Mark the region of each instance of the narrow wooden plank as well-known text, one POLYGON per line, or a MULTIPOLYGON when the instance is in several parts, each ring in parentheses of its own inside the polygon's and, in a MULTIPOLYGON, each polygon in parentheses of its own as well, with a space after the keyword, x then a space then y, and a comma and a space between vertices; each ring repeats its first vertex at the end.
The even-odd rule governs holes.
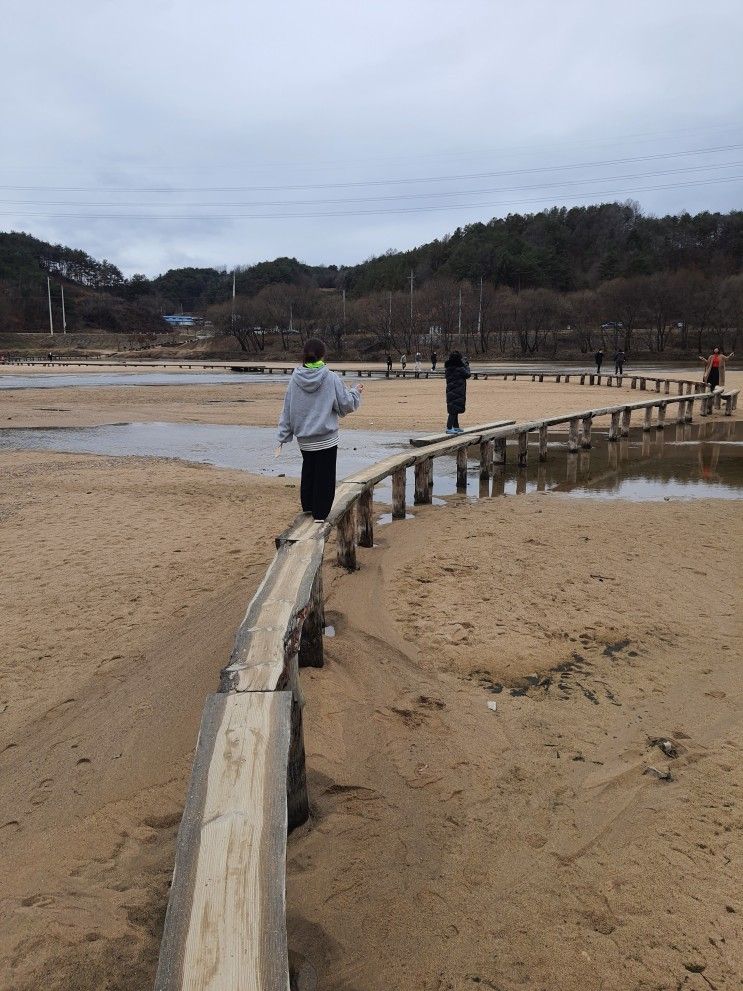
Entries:
POLYGON ((290 660, 298 652, 303 621, 310 609, 315 578, 322 565, 324 540, 285 544, 280 548, 249 605, 245 616, 238 630, 229 663, 222 671, 220 684, 223 691, 271 691, 285 688, 291 681, 290 660))
MULTIPOLYGON (((451 435, 447 435, 446 432, 441 432, 409 438, 411 446, 418 447, 425 446, 450 439, 451 435)), ((516 421, 512 420, 501 420, 469 427, 463 428, 463 433, 466 434, 476 433, 512 424, 516 421)))
POLYGON ((178 836, 175 865, 155 983, 155 991, 289 991, 285 895, 286 840, 288 820, 286 790, 292 696, 288 692, 258 693, 239 695, 216 694, 208 697, 204 710, 186 804, 178 836))

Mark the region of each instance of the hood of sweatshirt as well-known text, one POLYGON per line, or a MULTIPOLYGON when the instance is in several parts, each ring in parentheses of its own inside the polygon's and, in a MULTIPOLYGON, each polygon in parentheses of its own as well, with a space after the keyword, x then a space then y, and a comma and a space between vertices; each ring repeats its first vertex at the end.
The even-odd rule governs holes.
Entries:
POLYGON ((318 368, 308 368, 304 366, 300 366, 293 371, 293 378, 296 384, 305 392, 310 394, 316 392, 320 387, 325 378, 330 374, 329 369, 325 366, 318 368))

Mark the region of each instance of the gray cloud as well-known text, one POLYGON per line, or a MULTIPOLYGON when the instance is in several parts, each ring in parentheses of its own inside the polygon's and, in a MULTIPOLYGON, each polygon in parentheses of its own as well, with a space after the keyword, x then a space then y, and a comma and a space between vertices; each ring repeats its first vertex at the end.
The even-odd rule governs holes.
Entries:
POLYGON ((6 1, 11 29, 0 38, 0 65, 9 99, 3 109, 0 161, 0 229, 23 230, 107 257, 128 272, 154 273, 179 265, 245 264, 287 253, 309 262, 350 263, 393 247, 404 249, 476 220, 554 205, 632 198, 654 213, 738 208, 743 186, 743 72, 737 48, 743 33, 743 8, 737 0, 626 2, 622 5, 584 0, 510 2, 407 0, 354 4, 346 2, 166 2, 75 0, 67 6, 6 1), (412 184, 400 180, 485 174, 489 176, 412 184), (689 156, 684 151, 727 148, 689 156))

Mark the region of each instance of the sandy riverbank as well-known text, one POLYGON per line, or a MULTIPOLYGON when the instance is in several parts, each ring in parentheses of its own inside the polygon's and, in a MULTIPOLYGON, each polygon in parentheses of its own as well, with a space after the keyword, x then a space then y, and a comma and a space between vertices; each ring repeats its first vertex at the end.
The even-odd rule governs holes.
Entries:
MULTIPOLYGON (((0 393, 0 427, 92 426, 103 423, 155 421, 217 423, 271 426, 276 424, 286 388, 286 379, 255 383, 247 382, 223 386, 195 385, 74 389, 16 390, 0 393)), ((501 419, 528 420, 543 415, 563 413, 652 397, 653 392, 550 382, 537 383, 490 380, 468 382, 467 413, 460 418, 463 424, 476 424, 501 419)), ((366 379, 364 383, 364 401, 360 411, 344 420, 343 428, 424 431, 443 429, 446 419, 443 382, 436 380, 366 379)), ((743 372, 729 374, 729 385, 743 387, 743 372)), ((743 415, 743 402, 737 413, 743 415)))
MULTIPOLYGON (((363 571, 347 577, 328 564, 327 588, 338 637, 328 643, 328 667, 303 673, 313 822, 290 841, 289 903, 292 944, 318 964, 324 988, 363 991, 394 987, 462 991, 471 987, 626 990, 647 987, 732 988, 734 927, 743 909, 730 885, 731 844, 741 837, 731 809, 739 781, 740 682, 734 666, 741 530, 735 508, 715 502, 603 505, 531 496, 416 511, 416 520, 377 530, 380 548, 362 554, 363 571), (670 786, 639 775, 642 762, 669 764, 644 738, 656 733, 676 736, 684 749, 670 786), (551 685, 510 696, 522 677, 574 661, 573 651, 584 658, 551 685), (629 639, 611 659, 603 649, 629 639)), ((0 987, 21 991, 129 991, 151 986, 178 822, 204 697, 213 689, 243 611, 274 551, 271 539, 296 511, 296 483, 165 462, 6 452, 1 454, 0 525, 12 594, 0 677, 1 859, 5 895, 0 907, 0 987)), ((242 403, 209 386, 1 393, 4 425, 55 425, 136 419, 275 424, 285 382, 240 386, 242 403)), ((570 385, 478 382, 470 390, 469 422, 588 408, 626 392, 570 385)), ((440 425, 441 382, 370 382, 356 427, 431 430, 440 425)))
POLYGON ((721 503, 600 504, 536 495, 419 511, 416 520, 377 530, 378 549, 362 552, 360 573, 331 576, 329 608, 339 636, 329 644, 327 668, 306 673, 306 731, 314 823, 290 841, 289 900, 292 944, 316 965, 325 991, 386 991, 391 988, 461 991, 480 986, 505 991, 626 991, 630 988, 734 989, 742 972, 739 791, 743 784, 739 650, 743 631, 739 611, 741 529, 721 503), (670 760, 651 740, 672 739, 680 755, 670 760), (670 784, 642 771, 651 765, 674 776, 670 784))

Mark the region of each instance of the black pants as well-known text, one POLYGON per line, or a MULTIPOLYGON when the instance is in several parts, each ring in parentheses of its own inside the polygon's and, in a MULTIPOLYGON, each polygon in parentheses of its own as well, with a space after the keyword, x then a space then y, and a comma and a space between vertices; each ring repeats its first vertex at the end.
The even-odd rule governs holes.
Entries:
POLYGON ((337 445, 333 447, 318 451, 302 451, 302 468, 300 492, 302 510, 311 513, 315 520, 325 520, 329 514, 334 497, 336 478, 337 445))
POLYGON ((623 375, 623 363, 619 362, 615 363, 615 374, 618 375, 623 375))
POLYGON ((709 372, 707 383, 709 387, 710 391, 715 391, 714 390, 719 384, 719 368, 712 367, 709 372))
POLYGON ((446 429, 459 428, 458 413, 449 413, 448 416, 446 429))
POLYGON ((601 364, 599 361, 596 366, 596 373, 599 374, 601 373, 601 364))

